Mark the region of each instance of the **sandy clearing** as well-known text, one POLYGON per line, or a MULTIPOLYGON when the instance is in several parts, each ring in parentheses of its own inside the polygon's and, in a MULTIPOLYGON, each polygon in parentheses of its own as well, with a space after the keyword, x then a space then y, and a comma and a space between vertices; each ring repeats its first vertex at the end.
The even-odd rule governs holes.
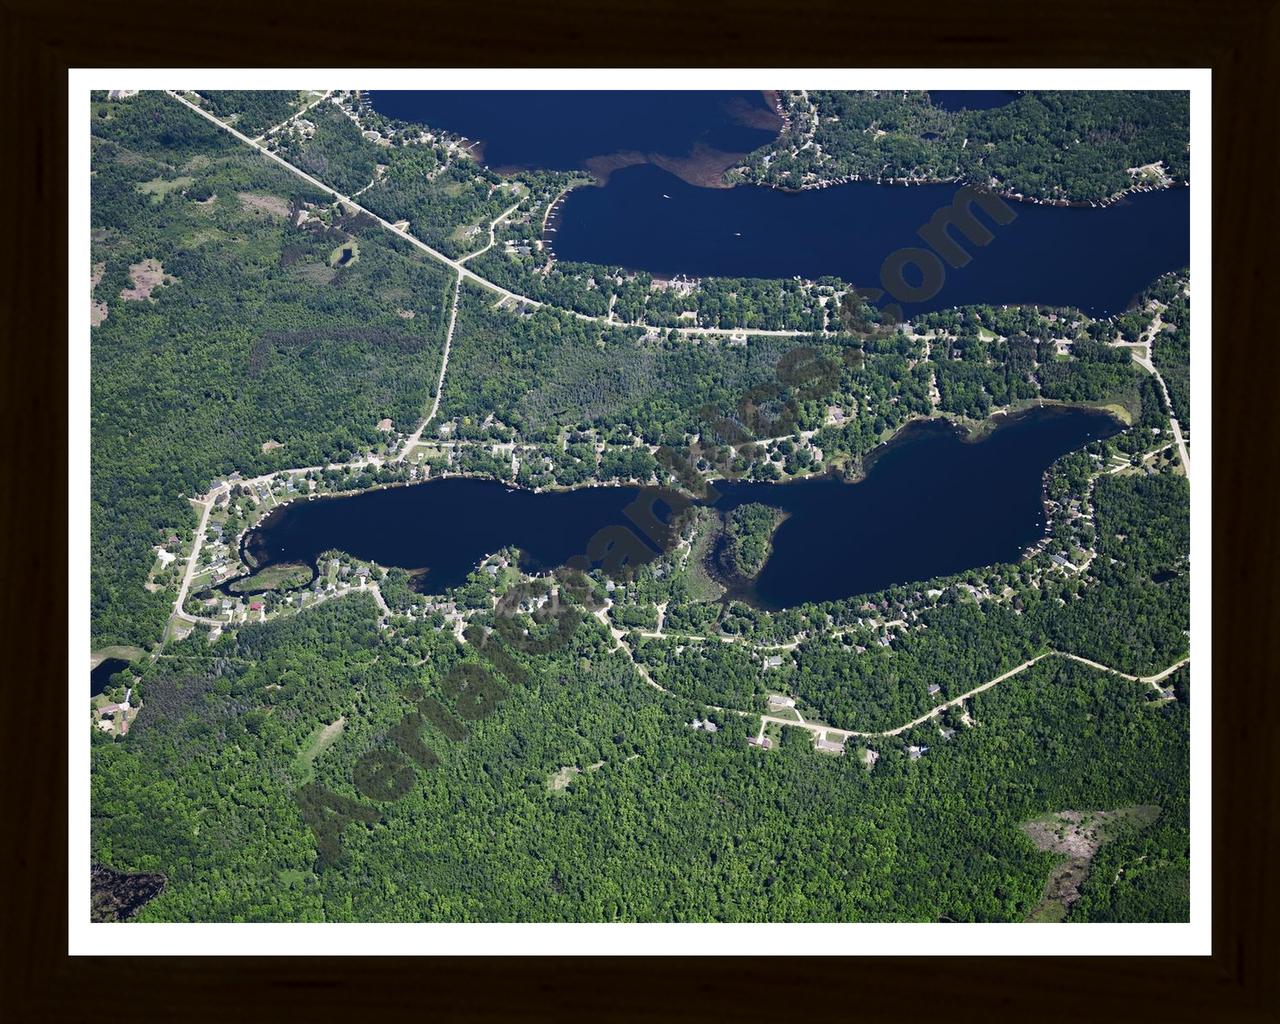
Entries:
POLYGON ((288 218, 290 211, 290 207, 287 201, 277 196, 267 194, 247 192, 240 192, 236 195, 245 208, 261 211, 280 218, 288 218))
POLYGON ((159 287, 176 282, 178 279, 166 273, 160 260, 150 258, 130 266, 130 277, 135 287, 123 289, 120 294, 121 299, 127 301, 138 301, 150 298, 153 292, 159 287))

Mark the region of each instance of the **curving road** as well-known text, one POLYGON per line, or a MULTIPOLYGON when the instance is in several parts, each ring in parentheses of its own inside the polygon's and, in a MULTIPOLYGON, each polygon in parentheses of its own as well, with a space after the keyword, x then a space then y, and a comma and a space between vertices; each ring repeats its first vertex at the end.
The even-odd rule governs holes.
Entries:
MULTIPOLYGON (((761 715, 762 731, 765 723, 775 723, 787 726, 803 728, 814 733, 825 733, 845 739, 854 737, 867 738, 879 738, 896 736, 930 720, 947 708, 958 706, 973 696, 985 691, 1018 674, 1047 657, 1062 657, 1120 677, 1130 681, 1144 683, 1158 690, 1158 683, 1177 670, 1190 662, 1190 656, 1184 658, 1153 676, 1136 676, 1125 673, 1080 656, 1060 651, 1047 651, 945 703, 936 706, 925 714, 893 729, 881 731, 859 731, 845 730, 766 715, 761 715)), ((753 713, 720 708, 739 715, 748 715, 753 713)))

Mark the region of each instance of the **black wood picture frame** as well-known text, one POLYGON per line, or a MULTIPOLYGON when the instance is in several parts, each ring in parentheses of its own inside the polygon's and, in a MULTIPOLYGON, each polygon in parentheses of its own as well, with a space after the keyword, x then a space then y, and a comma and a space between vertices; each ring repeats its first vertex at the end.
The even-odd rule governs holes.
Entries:
POLYGON ((1269 258, 1275 235, 1276 110, 1280 108, 1280 5, 1246 0, 1121 6, 1089 0, 1067 6, 988 3, 977 9, 925 0, 908 5, 695 5, 684 2, 509 2, 447 8, 397 0, 374 5, 314 3, 278 10, 240 0, 208 6, 67 4, 61 0, 6 0, 0 7, 5 159, 0 166, 9 229, 0 384, 8 469, 3 494, 3 622, 12 710, 2 744, 6 763, 4 1015, 13 1021, 225 1019, 229 1012, 281 1019, 378 1019, 402 1013, 426 1018, 652 1020, 923 1017, 1080 1021, 1084 1019, 1269 1021, 1280 1019, 1280 903, 1277 899, 1277 620, 1274 589, 1277 451, 1269 393, 1277 383, 1269 258), (66 690, 67 364, 67 69, 71 67, 256 66, 1026 67, 1203 66, 1213 68, 1213 596, 1213 954, 1207 957, 1023 958, 783 958, 671 959, 170 958, 158 963, 67 956, 66 690))

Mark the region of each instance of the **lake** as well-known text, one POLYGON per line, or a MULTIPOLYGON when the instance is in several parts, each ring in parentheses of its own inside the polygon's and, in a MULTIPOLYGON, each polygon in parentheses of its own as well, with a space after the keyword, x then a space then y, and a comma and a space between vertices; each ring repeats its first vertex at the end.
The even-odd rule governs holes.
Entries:
MULTIPOLYGON (((863 482, 849 483, 827 477, 782 484, 719 482, 715 507, 723 512, 753 500, 785 510, 790 516, 775 533, 773 553, 754 583, 736 588, 733 595, 760 607, 775 608, 843 598, 1001 562, 1013 562, 1044 533, 1041 474, 1057 457, 1118 431, 1119 423, 1104 412, 1047 406, 1011 418, 980 441, 968 442, 948 422, 937 420, 912 424, 878 452, 863 482)), ((417 583, 433 594, 461 583, 484 557, 510 545, 520 548, 525 571, 549 570, 585 553, 600 529, 631 524, 623 510, 641 493, 636 487, 592 487, 537 494, 490 481, 457 478, 330 498, 296 501, 273 511, 245 537, 244 550, 262 566, 287 562, 313 564, 322 552, 335 548, 389 566, 424 571, 417 583)))
POLYGON ((106 658, 91 670, 91 687, 90 696, 95 696, 104 692, 108 685, 111 676, 128 667, 129 661, 116 658, 106 658))
MULTIPOLYGON (((762 92, 660 91, 374 91, 367 94, 377 112, 481 140, 480 158, 492 168, 589 169, 600 184, 571 191, 552 219, 546 241, 561 260, 620 266, 665 277, 839 278, 863 288, 880 288, 884 260, 906 247, 922 246, 917 231, 954 198, 958 186, 887 186, 860 182, 794 193, 760 186, 713 187, 740 156, 775 140, 781 124, 773 95, 762 92)), ((965 267, 946 267, 941 289, 924 299, 905 301, 901 288, 892 288, 905 315, 968 304, 1036 304, 1077 307, 1094 316, 1120 312, 1157 277, 1189 264, 1189 189, 1178 188, 1130 196, 1104 209, 1009 202, 1015 220, 990 227, 996 237, 984 248, 957 239, 973 258, 965 267)), ((1011 91, 931 91, 931 101, 947 109, 991 109, 1017 97, 1011 91)), ((904 272, 908 284, 920 283, 915 267, 904 272)))
MULTIPOLYGON (((605 186, 577 188, 564 199, 548 237, 557 259, 620 266, 664 276, 784 278, 832 276, 861 287, 880 287, 883 261, 904 248, 925 245, 917 232, 955 198, 959 185, 889 186, 861 181, 795 193, 756 185, 713 190, 692 186, 653 165, 616 170, 605 186)), ((1160 275, 1189 264, 1189 189, 1179 187, 1129 196, 1105 208, 1063 207, 1008 201, 1013 220, 999 225, 982 213, 976 214, 994 236, 986 246, 975 245, 954 231, 950 234, 972 258, 966 267, 947 266, 940 291, 924 300, 900 303, 905 315, 968 304, 1036 304, 1076 307, 1094 316, 1119 312, 1160 275)), ((905 272, 907 285, 922 283, 914 267, 905 272)))
POLYGON ((928 90, 930 104, 950 111, 994 109, 1009 104, 1020 94, 1016 91, 1000 90, 928 90))
POLYGON ((616 165, 650 159, 719 164, 716 178, 740 156, 774 140, 782 124, 771 100, 762 92, 690 91, 376 91, 367 94, 375 112, 468 137, 481 143, 480 156, 489 167, 504 169, 590 170, 603 180, 616 165))

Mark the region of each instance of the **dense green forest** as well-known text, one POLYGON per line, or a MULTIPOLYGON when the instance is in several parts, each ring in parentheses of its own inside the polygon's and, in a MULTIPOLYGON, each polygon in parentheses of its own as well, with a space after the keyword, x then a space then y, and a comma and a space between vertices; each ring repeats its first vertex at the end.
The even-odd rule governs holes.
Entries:
POLYGON ((199 95, 213 113, 250 137, 256 136, 265 130, 286 120, 299 108, 299 93, 295 91, 256 90, 224 91, 200 90, 199 95))
MULTIPOLYGON (((547 307, 522 310, 496 304, 490 294, 470 284, 463 288, 440 416, 454 420, 455 437, 543 444, 561 439, 565 431, 587 431, 612 444, 733 445, 735 450, 704 458, 705 463, 764 481, 843 464, 853 465, 911 418, 943 411, 975 426, 998 408, 1016 408, 1039 399, 1121 405, 1160 424, 1160 400, 1147 375, 1135 365, 1127 349, 1110 346, 1097 339, 1115 328, 1072 311, 979 307, 928 314, 913 325, 915 334, 873 327, 856 333, 830 332, 804 337, 691 338, 666 332, 588 322, 547 307), (810 442, 775 441, 799 430, 816 432, 810 442), (930 384, 937 388, 936 408, 930 399, 930 384)), ((548 462, 545 473, 531 468, 526 483, 576 483, 585 478, 572 466, 559 468, 573 453, 572 444, 539 449, 548 462)), ((605 471, 600 479, 648 479, 648 474, 605 471)), ((645 464, 645 453, 625 453, 645 464)))
MULTIPOLYGON (((374 920, 724 921, 1021 920, 1038 901, 1054 857, 1034 850, 1017 825, 1044 811, 1156 803, 1168 827, 1139 837, 1167 864, 1186 861, 1187 718, 1182 705, 1145 703, 1141 687, 1075 664, 1045 663, 971 702, 978 728, 959 731, 949 743, 923 736, 872 742, 881 758, 869 773, 858 758, 817 759, 804 743, 786 743, 766 756, 745 746, 750 720, 718 715, 714 736, 681 726, 694 706, 649 689, 590 619, 543 654, 510 653, 521 670, 490 715, 465 722, 440 680, 475 653, 424 624, 377 630, 372 600, 353 596, 280 623, 247 628, 210 646, 197 637, 176 645, 141 681, 148 713, 124 742, 98 741, 93 750, 94 859, 118 870, 161 872, 169 884, 138 916, 143 921, 374 920), (436 759, 411 770, 391 799, 371 801, 352 782, 422 694, 437 699, 435 719, 413 725, 436 759), (352 820, 342 828, 340 858, 326 867, 296 798, 322 794, 352 820), (909 762, 905 744, 932 742, 930 756, 909 762), (562 790, 549 782, 565 766, 582 768, 562 790)), ((1157 904, 1162 915, 1186 917, 1176 872, 1148 873, 1140 892, 1101 892, 1086 903, 1101 916, 1157 904)), ((1117 843, 1110 856, 1135 858, 1134 846, 1117 843)))
POLYGON ((904 179, 922 180, 955 179, 1046 200, 1097 201, 1107 199, 1136 183, 1157 182, 1158 176, 1130 175, 1129 169, 1161 163, 1167 177, 1184 182, 1189 174, 1189 94, 1182 92, 1096 90, 1056 92, 1025 92, 1006 105, 990 109, 949 111, 932 103, 927 92, 875 91, 813 91, 785 94, 791 128, 776 142, 754 152, 732 178, 796 187, 815 181, 904 179))
POLYGON ((410 429, 428 404, 438 370, 450 277, 389 234, 333 212, 306 184, 267 162, 162 94, 142 93, 122 102, 95 102, 92 161, 93 297, 108 313, 91 332, 92 404, 93 643, 150 643, 160 639, 172 593, 144 589, 154 544, 195 524, 186 496, 204 492, 212 479, 238 470, 247 474, 347 458, 377 441, 376 423, 385 416, 410 429), (353 237, 360 240, 360 258, 337 270, 329 264, 331 251, 353 237), (139 272, 145 279, 165 275, 148 297, 132 297, 139 272), (263 451, 268 440, 283 446, 263 451))
POLYGON ((280 134, 275 140, 279 154, 294 165, 343 194, 350 194, 366 186, 373 178, 378 161, 378 149, 363 138, 359 126, 333 104, 324 103, 311 110, 306 119, 312 128, 297 126, 280 134))
POLYGON ((758 574, 767 560, 772 546, 772 534, 783 518, 778 511, 766 505, 754 502, 737 507, 726 514, 724 532, 724 562, 726 570, 734 576, 750 578, 758 574))
POLYGON ((754 388, 776 380, 778 360, 787 350, 801 347, 803 339, 757 336, 740 345, 710 338, 694 344, 676 337, 653 339, 637 328, 602 326, 544 308, 521 313, 495 307, 491 294, 471 285, 463 288, 440 415, 475 421, 491 414, 530 440, 551 439, 563 427, 626 428, 649 443, 679 443, 699 426, 698 410, 708 406, 727 409, 754 388))

